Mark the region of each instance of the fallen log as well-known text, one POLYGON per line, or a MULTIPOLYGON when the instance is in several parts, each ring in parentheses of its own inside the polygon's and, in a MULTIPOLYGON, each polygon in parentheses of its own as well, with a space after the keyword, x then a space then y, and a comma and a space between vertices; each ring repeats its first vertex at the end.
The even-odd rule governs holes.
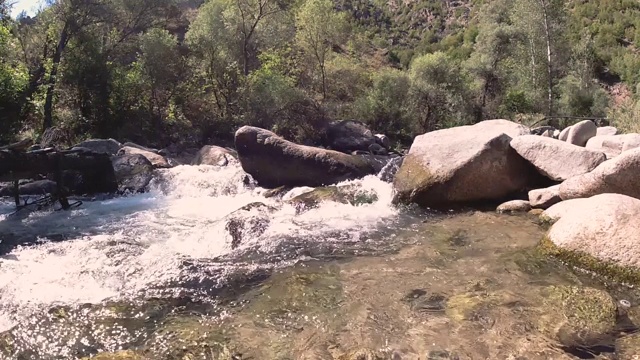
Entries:
MULTIPOLYGON (((29 179, 44 175, 52 176, 57 185, 55 197, 64 208, 68 208, 67 196, 69 191, 63 182, 63 171, 74 171, 81 175, 85 183, 91 184, 92 192, 96 193, 103 192, 117 192, 117 182, 111 159, 107 154, 103 154, 83 151, 58 151, 54 149, 45 149, 27 152, 8 150, 0 150, 0 182, 15 182, 21 179, 29 179)), ((16 194, 16 203, 18 199, 16 194)))

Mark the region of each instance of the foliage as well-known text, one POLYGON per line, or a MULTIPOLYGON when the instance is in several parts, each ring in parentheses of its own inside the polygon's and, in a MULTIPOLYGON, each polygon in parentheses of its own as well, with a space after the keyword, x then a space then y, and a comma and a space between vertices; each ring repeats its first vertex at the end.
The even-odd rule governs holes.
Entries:
POLYGON ((195 146, 230 137, 240 125, 249 124, 271 129, 290 139, 311 144, 321 139, 326 122, 350 118, 366 122, 374 131, 387 134, 394 140, 408 145, 416 134, 491 118, 520 119, 551 114, 579 116, 610 116, 615 124, 626 131, 639 131, 638 99, 640 88, 640 5, 635 1, 594 0, 590 1, 531 0, 451 1, 422 0, 409 2, 349 0, 56 0, 33 17, 8 18, 7 2, 0 0, 0 141, 6 143, 22 136, 38 137, 48 125, 59 127, 77 138, 110 137, 160 148, 176 142, 195 146))

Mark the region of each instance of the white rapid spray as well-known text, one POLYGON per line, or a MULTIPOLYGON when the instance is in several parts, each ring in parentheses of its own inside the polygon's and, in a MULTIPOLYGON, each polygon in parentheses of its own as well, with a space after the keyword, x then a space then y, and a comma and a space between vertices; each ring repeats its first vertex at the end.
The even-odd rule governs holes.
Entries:
MULTIPOLYGON (((81 207, 67 212, 50 211, 8 216, 13 208, 3 205, 0 209, 6 215, 0 215, 0 240, 5 243, 11 239, 40 239, 42 243, 15 248, 0 258, 0 332, 5 331, 19 322, 28 320, 34 314, 56 305, 71 305, 81 303, 98 303, 104 300, 136 297, 150 289, 177 285, 189 277, 208 277, 211 272, 185 274, 185 264, 209 262, 219 278, 210 281, 222 281, 227 268, 233 265, 234 253, 254 252, 253 258, 275 253, 286 239, 309 242, 338 243, 358 239, 375 228, 395 219, 396 211, 391 205, 391 186, 372 176, 350 182, 358 189, 376 192, 378 202, 359 206, 328 202, 297 216, 293 207, 279 200, 263 198, 264 189, 246 186, 246 176, 239 167, 218 168, 210 166, 180 166, 172 169, 162 170, 149 193, 103 201, 85 202, 81 207), (225 216, 252 202, 262 202, 277 209, 272 215, 269 226, 263 234, 250 238, 237 249, 231 250, 230 236, 225 228, 225 216), (224 261, 214 262, 222 257, 224 261)), ((258 264, 254 266, 283 266, 284 260, 280 263, 258 264)), ((286 198, 309 189, 294 189, 286 198)))

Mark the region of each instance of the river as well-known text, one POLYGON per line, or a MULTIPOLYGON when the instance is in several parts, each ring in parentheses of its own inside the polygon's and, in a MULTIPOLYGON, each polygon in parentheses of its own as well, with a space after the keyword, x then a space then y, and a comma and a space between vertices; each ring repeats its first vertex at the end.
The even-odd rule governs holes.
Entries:
POLYGON ((579 347, 558 343, 533 324, 540 304, 531 301, 533 293, 546 286, 594 287, 605 290, 617 300, 638 304, 635 290, 602 283, 537 254, 534 247, 545 231, 529 216, 507 216, 471 211, 439 215, 414 209, 401 209, 391 205, 392 187, 375 176, 344 183, 357 191, 376 195, 377 201, 357 206, 328 201, 301 213, 286 200, 311 189, 295 188, 281 198, 264 198, 265 189, 245 184, 240 167, 182 166, 160 171, 149 193, 87 202, 70 211, 24 211, 14 214, 10 202, 0 206, 0 338, 0 359, 81 359, 110 351, 109 359, 522 359, 608 358, 614 354, 612 337, 579 347), (246 234, 238 247, 232 249, 230 232, 225 228, 230 212, 257 201, 272 207, 267 228, 258 234, 246 234), (454 300, 483 306, 471 316, 457 314, 454 300))

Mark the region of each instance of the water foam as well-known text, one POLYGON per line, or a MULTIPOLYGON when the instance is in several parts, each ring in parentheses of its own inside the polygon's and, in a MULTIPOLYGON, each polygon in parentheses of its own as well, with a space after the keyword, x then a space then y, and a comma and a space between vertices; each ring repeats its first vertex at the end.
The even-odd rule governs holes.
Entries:
MULTIPOLYGON (((185 264, 225 257, 227 267, 234 253, 251 249, 266 254, 276 251, 285 239, 296 238, 305 242, 337 242, 356 239, 385 219, 392 219, 396 213, 391 204, 391 186, 374 176, 344 183, 365 191, 376 192, 379 201, 359 206, 327 202, 298 216, 292 206, 262 196, 264 189, 247 186, 246 176, 239 167, 218 168, 211 166, 181 166, 172 169, 162 170, 149 193, 101 201, 84 203, 81 208, 67 212, 36 212, 26 215, 5 217, 0 222, 0 240, 10 236, 20 238, 41 237, 41 244, 16 248, 0 258, 0 332, 6 330, 35 312, 59 304, 95 303, 112 298, 133 297, 145 290, 184 282, 187 277, 208 277, 212 272, 194 274, 185 264), (261 202, 277 208, 266 231, 259 236, 252 237, 235 250, 231 249, 225 218, 229 213, 252 202, 261 202), (65 241, 49 241, 63 237, 65 241)), ((225 273, 220 264, 213 264, 216 276, 223 277, 225 273)), ((305 191, 310 189, 294 189, 288 196, 305 191)), ((12 208, 5 206, 0 209, 9 212, 12 208)))

